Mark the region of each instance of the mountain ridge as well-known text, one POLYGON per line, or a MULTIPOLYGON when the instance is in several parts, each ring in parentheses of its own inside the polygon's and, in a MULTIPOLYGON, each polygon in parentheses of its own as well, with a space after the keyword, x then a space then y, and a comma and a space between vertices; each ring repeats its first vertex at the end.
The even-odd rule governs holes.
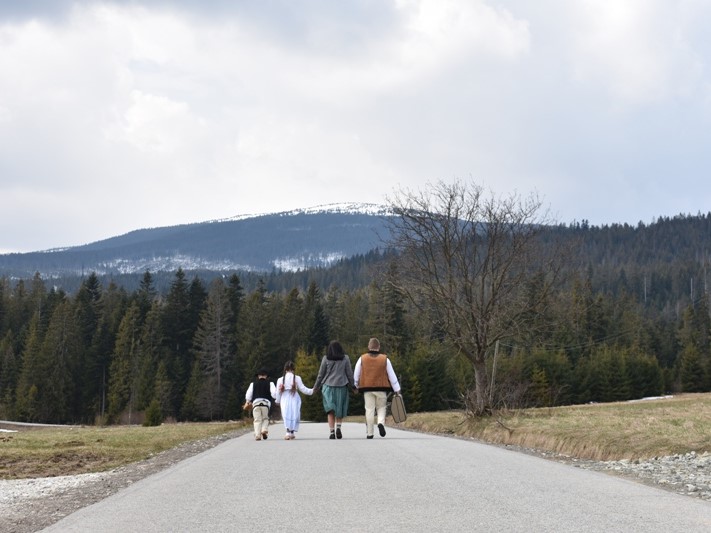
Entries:
POLYGON ((387 232, 388 210, 383 205, 363 203, 339 203, 258 215, 245 215, 202 222, 152 228, 143 228, 83 245, 17 254, 0 254, 0 275, 26 277, 38 272, 46 278, 91 271, 102 274, 182 269, 224 271, 245 271, 296 270, 330 265, 340 259, 367 252, 379 246, 387 232))

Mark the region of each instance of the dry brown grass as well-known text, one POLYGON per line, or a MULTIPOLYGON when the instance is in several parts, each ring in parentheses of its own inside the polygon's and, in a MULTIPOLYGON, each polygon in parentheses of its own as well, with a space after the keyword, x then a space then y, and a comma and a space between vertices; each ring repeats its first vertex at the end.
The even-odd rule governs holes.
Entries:
POLYGON ((246 427, 240 422, 228 423, 201 423, 167 424, 157 427, 132 426, 44 428, 21 431, 14 433, 0 433, 0 479, 43 477, 104 471, 126 464, 136 462, 184 443, 222 434, 246 427))
POLYGON ((540 409, 530 409, 502 414, 495 417, 476 420, 467 419, 463 412, 421 413, 410 414, 402 426, 423 431, 471 437, 490 443, 514 445, 562 454, 583 459, 604 460, 639 459, 690 452, 711 452, 711 394, 689 394, 672 398, 634 402, 574 406, 540 409))

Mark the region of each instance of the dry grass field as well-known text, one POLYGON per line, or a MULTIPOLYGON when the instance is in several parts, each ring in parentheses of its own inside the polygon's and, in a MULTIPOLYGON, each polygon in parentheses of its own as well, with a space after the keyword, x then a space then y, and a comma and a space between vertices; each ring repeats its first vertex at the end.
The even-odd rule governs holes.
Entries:
POLYGON ((474 420, 467 419, 462 412, 416 413, 409 415, 403 426, 416 430, 469 437, 492 443, 513 445, 566 455, 582 459, 603 460, 636 459, 650 458, 694 451, 698 453, 711 452, 711 394, 689 394, 676 397, 619 403, 583 405, 513 411, 489 418, 474 420))
MULTIPOLYGON (((477 420, 467 419, 463 412, 411 413, 400 427, 432 433, 474 438, 484 442, 513 445, 585 459, 599 460, 640 459, 690 452, 711 452, 711 394, 690 394, 676 397, 622 403, 598 404, 515 411, 477 420)), ((0 434, 0 480, 75 474, 103 471, 145 459, 186 442, 195 441, 239 430, 248 431, 251 424, 247 422, 165 424, 159 427, 130 426, 43 428, 0 434)), ((348 420, 360 421, 363 417, 353 417, 348 420)))
POLYGON ((25 428, 13 433, 0 432, 0 479, 15 479, 79 474, 109 470, 116 467, 142 460, 186 442, 198 440, 244 428, 246 424, 239 422, 225 423, 195 423, 165 424, 159 427, 125 426, 95 427, 90 426, 25 428))

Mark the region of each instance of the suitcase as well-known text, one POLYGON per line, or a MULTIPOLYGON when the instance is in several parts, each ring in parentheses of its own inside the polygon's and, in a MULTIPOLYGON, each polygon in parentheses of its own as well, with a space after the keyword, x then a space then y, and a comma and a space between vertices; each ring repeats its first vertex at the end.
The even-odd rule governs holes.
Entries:
POLYGON ((395 423, 400 423, 405 421, 407 417, 403 398, 401 394, 394 394, 391 401, 391 414, 395 423))

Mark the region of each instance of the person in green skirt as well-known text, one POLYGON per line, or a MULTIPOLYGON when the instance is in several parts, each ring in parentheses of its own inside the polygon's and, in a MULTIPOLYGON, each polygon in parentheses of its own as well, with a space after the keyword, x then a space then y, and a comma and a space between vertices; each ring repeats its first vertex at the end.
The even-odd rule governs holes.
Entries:
POLYGON ((342 439, 341 423, 343 418, 347 416, 349 401, 349 388, 357 393, 355 386, 351 362, 339 342, 334 340, 328 346, 327 353, 322 359, 318 375, 313 390, 321 389, 324 410, 327 414, 330 433, 329 439, 342 439))

